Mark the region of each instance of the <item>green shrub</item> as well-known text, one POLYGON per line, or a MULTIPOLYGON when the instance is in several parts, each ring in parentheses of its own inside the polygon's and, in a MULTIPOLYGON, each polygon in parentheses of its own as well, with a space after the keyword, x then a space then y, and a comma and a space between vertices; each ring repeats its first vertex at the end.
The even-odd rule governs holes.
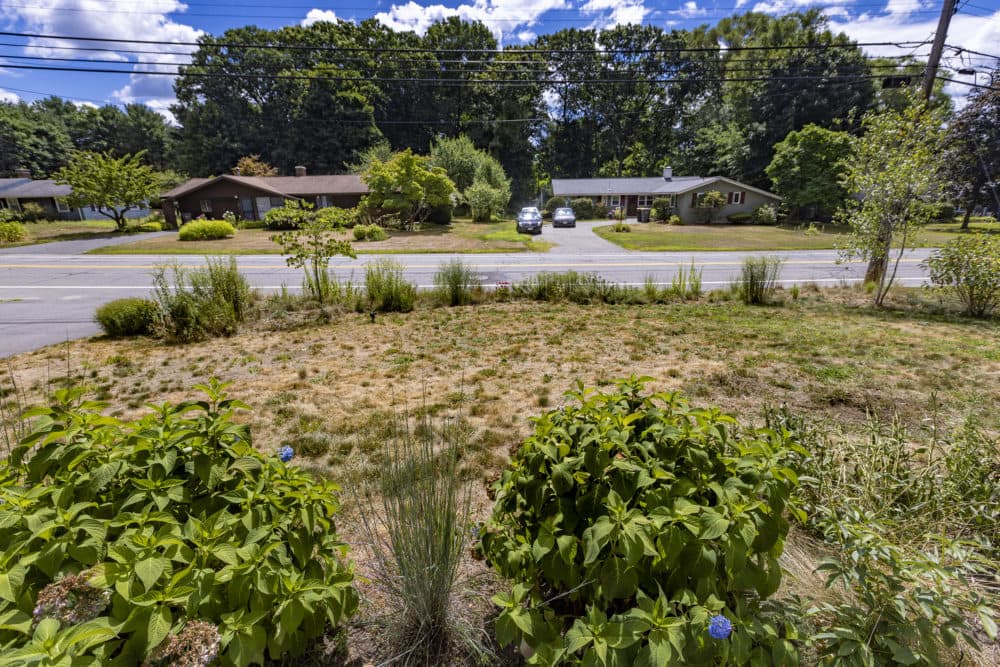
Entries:
POLYGON ((729 214, 727 217, 728 222, 732 224, 745 224, 750 223, 753 219, 753 214, 744 212, 729 214))
POLYGON ((385 240, 389 238, 387 232, 380 226, 376 224, 364 225, 366 224, 359 224, 354 226, 353 231, 355 241, 368 241, 375 242, 385 240))
POLYGON ((104 404, 82 400, 82 389, 57 390, 53 407, 33 410, 34 429, 0 464, 0 651, 5 665, 137 665, 141 663, 201 665, 220 664, 241 667, 299 656, 330 625, 336 627, 352 616, 359 605, 351 568, 344 560, 346 546, 336 537, 337 487, 254 449, 248 426, 233 422, 234 411, 246 406, 225 396, 224 387, 213 381, 204 400, 162 406, 138 421, 127 423, 103 413, 104 404), (186 659, 178 652, 193 639, 196 645, 186 659))
POLYGON ((158 232, 163 230, 163 226, 161 222, 147 221, 137 225, 130 227, 129 231, 134 232, 158 232))
POLYGON ((554 196, 546 200, 542 209, 542 214, 544 218, 551 218, 555 210, 555 209, 564 207, 571 206, 567 198, 560 196, 554 196))
POLYGON ((525 643, 542 664, 627 665, 710 664, 798 664, 797 650, 783 626, 773 622, 765 601, 779 589, 782 571, 778 561, 789 526, 783 514, 797 478, 787 463, 797 446, 785 432, 742 428, 735 419, 716 410, 691 408, 678 394, 643 394, 643 378, 630 378, 609 394, 583 389, 568 395, 575 403, 537 418, 534 433, 515 453, 493 489, 496 505, 482 537, 482 554, 500 574, 514 583, 511 591, 492 598, 502 611, 496 622, 496 636, 501 645, 525 643), (728 639, 712 638, 707 632, 713 617, 727 617, 734 629, 728 639))
POLYGON ((36 222, 45 218, 46 214, 45 210, 40 204, 33 202, 28 202, 21 205, 20 219, 24 222, 36 222))
POLYGON ((954 291, 964 306, 967 314, 977 317, 989 316, 1000 303, 1000 238, 983 234, 961 236, 934 251, 925 263, 930 275, 931 282, 936 286, 954 291))
POLYGON ((347 209, 334 206, 321 208, 316 210, 313 216, 319 223, 329 226, 334 229, 345 229, 351 227, 356 223, 357 213, 356 209, 347 209))
POLYGON ((172 267, 173 281, 167 280, 167 267, 160 267, 154 273, 154 292, 160 311, 161 320, 157 331, 171 342, 191 342, 214 336, 227 336, 235 334, 239 324, 248 318, 254 296, 245 278, 240 274, 234 256, 227 260, 207 258, 207 268, 189 271, 176 265, 172 267))
POLYGON ((232 225, 227 222, 220 220, 195 220, 182 225, 178 233, 180 241, 198 241, 224 239, 234 236, 236 232, 232 225))
POLYGON ((584 197, 572 199, 568 205, 574 210, 577 220, 587 220, 607 217, 607 213, 606 209, 598 203, 589 198, 584 197))
POLYGON ((510 190, 491 186, 487 181, 477 180, 465 190, 464 196, 469 205, 473 222, 490 222, 502 214, 510 199, 510 190))
POLYGON ((780 274, 782 262, 779 258, 771 256, 753 257, 745 259, 738 284, 740 297, 745 304, 752 305, 762 305, 770 302, 775 292, 780 274))
POLYGON ((403 266, 394 260, 382 259, 367 265, 365 271, 366 304, 362 306, 370 312, 407 312, 412 311, 416 296, 416 287, 403 278, 403 266))
POLYGON ((262 220, 241 220, 238 224, 238 229, 243 230, 251 230, 262 229, 266 228, 266 223, 262 220))
POLYGON ((930 204, 923 203, 919 206, 927 211, 927 221, 930 223, 953 223, 955 216, 955 206, 947 202, 938 202, 930 204))
POLYGON ((760 225, 773 225, 777 223, 778 219, 778 214, 774 206, 769 204, 765 204, 754 210, 753 217, 753 223, 760 225))
POLYGON ((457 306, 466 305, 472 302, 474 293, 479 292, 482 286, 477 273, 473 267, 465 265, 461 259, 454 259, 448 262, 441 264, 434 277, 435 291, 435 297, 441 303, 451 306, 457 306))
POLYGON ((15 222, 21 222, 21 216, 19 211, 11 208, 0 208, 0 223, 15 222))
POLYGON ((674 210, 673 202, 672 198, 666 197, 655 197, 652 204, 651 218, 658 222, 664 223, 668 221, 674 210))
POLYGON ((511 289, 511 293, 514 298, 554 302, 566 301, 579 304, 598 303, 618 304, 627 303, 641 303, 644 295, 636 289, 611 283, 596 274, 570 271, 565 273, 543 272, 514 284, 511 289))
POLYGON ((313 204, 301 200, 287 199, 283 206, 270 209, 264 215, 265 228, 272 230, 292 230, 297 229, 314 215, 313 210, 313 204))
POLYGON ((105 304, 96 309, 95 320, 107 335, 113 337, 122 337, 144 335, 152 333, 158 320, 159 314, 159 307, 155 302, 140 298, 123 298, 105 304))
POLYGON ((28 236, 27 231, 22 223, 11 221, 9 222, 0 222, 0 244, 13 243, 19 242, 25 240, 28 236))

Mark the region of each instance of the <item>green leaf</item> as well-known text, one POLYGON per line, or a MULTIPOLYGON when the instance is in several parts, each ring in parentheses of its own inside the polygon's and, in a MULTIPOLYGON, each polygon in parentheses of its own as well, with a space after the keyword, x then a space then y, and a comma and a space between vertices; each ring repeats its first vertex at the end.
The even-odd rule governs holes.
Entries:
POLYGON ((135 572, 142 582, 147 591, 151 589, 166 570, 169 565, 169 561, 165 558, 159 557, 153 557, 137 562, 135 566, 135 572))
POLYGON ((701 515, 699 521, 700 529, 699 538, 703 540, 714 540, 725 534, 728 529, 730 522, 713 510, 705 510, 701 515))
POLYGON ((146 630, 147 634, 147 645, 150 650, 157 646, 166 638, 170 631, 172 623, 172 616, 170 610, 167 606, 160 606, 153 610, 149 617, 146 630))

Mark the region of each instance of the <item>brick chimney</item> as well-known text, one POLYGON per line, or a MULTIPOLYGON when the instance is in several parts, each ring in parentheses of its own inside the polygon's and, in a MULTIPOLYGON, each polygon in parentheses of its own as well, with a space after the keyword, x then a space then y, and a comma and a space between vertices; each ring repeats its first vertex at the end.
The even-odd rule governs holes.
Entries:
POLYGON ((307 170, 305 166, 299 165, 294 168, 296 177, 303 177, 307 175, 307 170))
POLYGON ((16 178, 25 178, 29 179, 33 177, 30 170, 23 167, 18 167, 20 168, 15 169, 14 173, 16 178))
POLYGON ((672 181, 672 167, 668 166, 663 168, 663 176, 664 180, 668 182, 672 181))

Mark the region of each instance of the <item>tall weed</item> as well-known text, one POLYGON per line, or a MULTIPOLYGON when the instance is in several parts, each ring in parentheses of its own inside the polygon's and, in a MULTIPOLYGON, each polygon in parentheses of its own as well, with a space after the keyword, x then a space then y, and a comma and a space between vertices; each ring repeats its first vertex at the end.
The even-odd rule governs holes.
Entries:
POLYGON ((410 312, 413 308, 416 296, 416 287, 403 278, 403 265, 393 260, 381 259, 366 266, 365 279, 366 303, 359 302, 362 308, 366 308, 370 312, 410 312))
POLYGON ((248 316, 255 296, 246 280, 238 270, 235 258, 231 257, 227 261, 220 259, 208 259, 206 268, 189 271, 175 264, 171 267, 158 267, 153 274, 155 299, 160 308, 159 333, 169 340, 175 342, 190 342, 221 335, 226 336, 235 334, 239 326, 248 316), (173 279, 168 280, 168 268, 173 279))
POLYGON ((513 285, 512 294, 514 298, 553 302, 568 302, 580 304, 599 303, 615 304, 628 303, 642 303, 644 294, 639 290, 609 282, 596 274, 570 271, 565 273, 543 272, 513 285))
POLYGON ((467 305, 473 301, 473 295, 482 289, 481 282, 474 268, 466 265, 459 259, 454 259, 448 262, 441 264, 434 277, 435 289, 435 297, 438 302, 451 306, 467 305))
POLYGON ((774 256, 764 256, 762 257, 750 257, 744 261, 739 282, 739 289, 740 297, 746 305, 763 305, 771 302, 779 279, 782 261, 774 256))

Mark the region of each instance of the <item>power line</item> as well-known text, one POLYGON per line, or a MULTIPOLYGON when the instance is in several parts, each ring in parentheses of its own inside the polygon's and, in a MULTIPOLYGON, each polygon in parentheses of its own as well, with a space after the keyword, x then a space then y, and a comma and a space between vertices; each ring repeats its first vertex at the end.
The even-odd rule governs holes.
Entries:
MULTIPOLYGON (((538 54, 627 53, 631 54, 654 53, 685 53, 731 51, 760 51, 854 49, 865 47, 888 47, 893 46, 903 49, 927 43, 910 41, 888 42, 856 42, 817 44, 723 47, 664 47, 637 49, 521 49, 445 49, 429 47, 388 47, 358 46, 344 47, 324 45, 291 45, 206 41, 193 42, 131 39, 103 37, 58 35, 7 31, 0 31, 0 36, 25 38, 90 42, 203 47, 311 51, 362 52, 379 54, 392 53, 460 53, 503 54, 507 53, 528 54, 538 54)), ((29 44, 24 46, 46 49, 45 45, 29 44)))

